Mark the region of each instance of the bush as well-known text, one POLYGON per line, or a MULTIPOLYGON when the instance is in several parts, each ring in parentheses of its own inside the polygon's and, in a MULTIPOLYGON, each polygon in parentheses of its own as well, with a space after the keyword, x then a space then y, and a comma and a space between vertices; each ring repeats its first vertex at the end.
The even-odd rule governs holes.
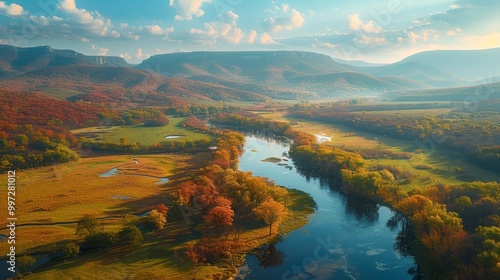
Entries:
POLYGON ((114 233, 104 232, 100 232, 95 234, 87 236, 81 247, 85 249, 85 250, 100 249, 105 249, 110 247, 115 244, 114 243, 116 239, 116 235, 114 233))
POLYGON ((118 241, 120 245, 127 246, 135 247, 140 245, 143 241, 143 236, 141 231, 135 226, 130 226, 125 228, 118 233, 118 241))

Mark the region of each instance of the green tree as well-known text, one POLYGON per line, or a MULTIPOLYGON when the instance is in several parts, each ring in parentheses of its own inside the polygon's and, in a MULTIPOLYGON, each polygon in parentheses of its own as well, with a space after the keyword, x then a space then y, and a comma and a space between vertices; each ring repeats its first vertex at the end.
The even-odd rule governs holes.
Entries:
POLYGON ((103 232, 103 226, 94 216, 87 214, 83 217, 83 218, 79 220, 77 224, 76 235, 80 237, 86 237, 98 234, 103 232))
POLYGON ((20 256, 17 260, 17 263, 19 270, 20 273, 23 274, 30 271, 30 270, 36 262, 36 261, 33 257, 26 255, 21 257, 20 256))
POLYGON ((130 226, 121 230, 118 234, 118 239, 120 244, 126 246, 136 247, 140 245, 143 241, 143 236, 141 231, 135 226, 130 226))
POLYGON ((64 257, 67 258, 75 257, 79 254, 80 248, 79 246, 72 242, 66 245, 63 251, 64 253, 64 257))
POLYGON ((22 134, 17 134, 13 139, 16 143, 17 146, 27 146, 29 141, 28 137, 26 135, 22 134))

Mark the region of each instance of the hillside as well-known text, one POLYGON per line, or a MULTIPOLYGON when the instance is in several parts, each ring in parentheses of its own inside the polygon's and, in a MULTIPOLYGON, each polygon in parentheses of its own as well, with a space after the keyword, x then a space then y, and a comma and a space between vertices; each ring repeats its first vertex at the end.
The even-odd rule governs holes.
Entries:
POLYGON ((386 99, 394 101, 456 101, 465 103, 466 102, 477 102, 496 98, 500 98, 500 83, 492 83, 488 84, 475 86, 440 89, 420 90, 397 92, 388 93, 384 95, 386 99))
POLYGON ((357 71, 377 77, 394 77, 417 81, 426 84, 428 88, 437 87, 450 87, 466 85, 468 83, 458 76, 447 72, 432 66, 426 65, 419 62, 399 62, 394 64, 376 67, 365 67, 355 68, 357 71))
POLYGON ((156 55, 146 60, 135 68, 140 69, 145 69, 154 71, 162 75, 172 77, 182 77, 216 83, 242 90, 253 90, 274 98, 287 98, 335 97, 356 94, 375 93, 404 90, 428 88, 433 88, 429 85, 418 81, 411 81, 402 77, 395 79, 380 78, 356 72, 356 67, 339 63, 330 57, 325 55, 307 52, 291 51, 272 51, 250 52, 244 51, 242 52, 197 52, 156 55))
POLYGON ((5 45, 0 45, 0 78, 5 77, 10 77, 41 69, 48 66, 79 65, 95 65, 121 67, 128 67, 128 63, 123 58, 108 56, 87 56, 71 50, 57 50, 47 46, 27 48, 22 48, 5 45))
POLYGON ((208 83, 193 81, 185 79, 164 77, 153 72, 121 67, 104 67, 93 65, 78 65, 49 66, 12 78, 0 80, 0 87, 7 90, 27 92, 35 90, 44 92, 60 99, 69 99, 74 100, 76 95, 80 97, 90 93, 102 93, 110 95, 117 101, 125 101, 130 100, 141 102, 141 97, 145 94, 159 97, 181 97, 204 100, 215 100, 232 99, 252 101, 263 101, 267 97, 251 92, 243 91, 208 83))
POLYGON ((490 77, 500 76, 500 68, 497 66, 500 65, 500 48, 494 48, 496 49, 476 50, 450 50, 430 51, 418 53, 402 60, 401 63, 412 62, 418 62, 433 67, 437 68, 460 77, 468 81, 475 81, 484 79, 490 77))

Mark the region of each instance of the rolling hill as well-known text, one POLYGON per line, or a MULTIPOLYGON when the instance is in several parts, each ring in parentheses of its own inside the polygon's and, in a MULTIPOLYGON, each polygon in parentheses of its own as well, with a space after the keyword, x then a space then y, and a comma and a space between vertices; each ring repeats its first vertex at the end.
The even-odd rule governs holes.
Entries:
POLYGON ((383 66, 356 68, 354 69, 360 72, 377 77, 394 77, 417 81, 427 85, 427 87, 449 87, 460 86, 469 84, 460 77, 451 73, 439 69, 435 67, 426 65, 419 62, 399 62, 397 63, 383 66))
POLYGON ((448 50, 430 51, 418 53, 404 59, 399 63, 416 62, 440 69, 446 72, 450 73, 470 82, 484 79, 490 77, 495 77, 500 76, 500 53, 500 48, 493 48, 495 49, 477 50, 448 50))
POLYGON ((496 98, 500 98, 500 84, 498 81, 497 83, 493 83, 475 86, 461 87, 441 89, 421 90, 397 92, 388 93, 384 95, 385 98, 394 101, 455 101, 465 103, 477 103, 496 98))
POLYGON ((57 50, 48 46, 44 46, 28 48, 23 48, 4 45, 0 45, 0 78, 5 77, 10 77, 41 69, 48 66, 80 65, 84 66, 93 65, 97 65, 111 67, 129 67, 128 63, 121 57, 105 56, 87 56, 71 50, 57 50))
POLYGON ((339 63, 330 57, 325 55, 307 52, 291 51, 269 51, 253 52, 243 51, 241 52, 199 52, 164 54, 153 56, 139 64, 136 68, 151 70, 168 77, 183 77, 198 80, 213 82, 242 90, 252 89, 274 98, 292 98, 331 97, 348 96, 367 93, 374 94, 384 92, 428 88, 432 88, 432 86, 422 82, 409 80, 402 77, 391 78, 383 77, 374 77, 369 74, 356 72, 356 67, 339 63))
POLYGON ((286 51, 268 52, 264 51, 260 52, 248 52, 196 52, 155 55, 144 61, 135 68, 142 69, 152 70, 163 75, 177 77, 210 76, 240 82, 253 82, 273 84, 281 84, 286 83, 288 78, 306 75, 320 74, 324 74, 336 72, 347 72, 351 71, 349 68, 337 63, 330 57, 320 54, 305 52, 286 51))

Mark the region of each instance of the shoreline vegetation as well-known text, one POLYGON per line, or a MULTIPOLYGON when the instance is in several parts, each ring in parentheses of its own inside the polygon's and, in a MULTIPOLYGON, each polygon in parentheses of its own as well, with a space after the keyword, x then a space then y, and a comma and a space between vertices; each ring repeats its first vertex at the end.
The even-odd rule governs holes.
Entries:
MULTIPOLYGON (((210 152, 206 149, 188 150, 195 153, 190 156, 173 155, 163 156, 157 153, 173 152, 164 147, 156 147, 157 152, 152 154, 117 152, 115 148, 103 150, 113 155, 81 158, 77 161, 51 167, 43 167, 26 170, 27 176, 21 180, 23 189, 44 181, 49 173, 52 183, 44 182, 33 191, 29 209, 18 215, 25 217, 26 225, 18 228, 19 234, 24 236, 18 247, 18 254, 29 261, 35 260, 38 265, 30 264, 21 269, 26 279, 41 277, 90 277, 88 270, 93 271, 92 275, 106 275, 117 278, 120 270, 136 277, 159 277, 161 271, 176 279, 199 279, 212 278, 223 279, 235 275, 237 267, 243 264, 247 254, 273 240, 307 224, 316 207, 314 200, 307 193, 274 185, 271 181, 237 170, 239 157, 243 151, 244 137, 237 132, 214 130, 205 132, 216 139, 217 150, 210 152), (152 272, 136 271, 140 266, 122 267, 129 261, 138 262, 141 258, 155 268, 152 272), (123 171, 111 176, 98 176, 118 167, 123 171), (42 243, 36 245, 35 236, 43 232, 46 237, 42 243), (42 196, 35 195, 50 186, 54 189, 42 196), (89 197, 81 197, 80 190, 93 192, 89 197), (159 178, 170 178, 163 184, 152 183, 159 178), (97 188, 115 185, 112 190, 102 191, 97 188), (268 211, 273 211, 277 218, 267 217, 268 211), (126 176, 131 169, 136 176, 126 176), (109 268, 106 274, 95 273, 109 268), (96 250, 106 252, 98 257, 96 250), (103 258, 116 260, 107 263, 103 258), (168 268, 160 264, 163 259, 168 268), (56 221, 70 221, 63 224, 56 221)), ((0 249, 7 244, 1 243, 0 249)), ((119 147, 127 145, 122 142, 119 147)))
POLYGON ((446 279, 460 277, 467 279, 494 279, 500 274, 500 260, 497 247, 492 245, 498 238, 494 233, 499 231, 497 202, 500 197, 500 184, 496 182, 473 182, 456 185, 431 184, 424 187, 407 190, 398 185, 395 169, 391 172, 389 166, 383 166, 374 170, 365 170, 365 160, 357 153, 330 146, 318 144, 314 135, 295 130, 288 123, 265 120, 261 118, 237 115, 219 114, 211 121, 220 125, 248 131, 258 131, 270 135, 282 136, 293 139, 289 154, 301 173, 314 177, 333 179, 334 184, 342 191, 348 194, 360 195, 387 206, 399 212, 394 218, 400 221, 410 238, 407 254, 414 256, 419 266, 414 274, 431 279, 446 279), (467 211, 472 211, 474 215, 470 215, 467 211), (485 211, 479 209, 490 209, 485 211))
MULTIPOLYGON (((406 238, 396 242, 407 242, 405 254, 414 256, 419 265, 413 275, 430 279, 494 279, 500 275, 499 230, 500 213, 500 184, 496 182, 441 183, 431 180, 415 182, 415 175, 394 163, 399 160, 411 160, 415 155, 406 151, 362 149, 330 145, 331 140, 319 141, 313 133, 296 129, 290 123, 263 119, 250 112, 234 112, 232 107, 210 115, 210 121, 218 127, 209 127, 193 115, 172 121, 165 117, 166 110, 129 110, 127 114, 106 113, 107 126, 115 124, 130 134, 130 126, 142 127, 141 123, 148 123, 148 129, 155 132, 146 136, 186 135, 189 140, 161 139, 144 144, 121 137, 119 143, 105 140, 94 130, 81 130, 88 135, 77 140, 68 128, 86 126, 81 123, 63 128, 55 138, 52 131, 36 126, 15 126, 19 134, 4 134, 4 147, 17 155, 3 154, 2 169, 21 166, 27 175, 19 180, 22 188, 33 188, 27 203, 29 210, 21 210, 28 223, 53 223, 59 221, 77 221, 76 224, 27 227, 17 229, 27 238, 17 247, 27 264, 21 272, 30 277, 93 277, 99 272, 111 271, 113 277, 121 278, 123 274, 151 278, 161 275, 178 279, 213 277, 221 279, 233 276, 247 253, 272 241, 278 234, 285 234, 306 224, 315 208, 314 200, 305 193, 276 186, 265 178, 254 177, 249 173, 238 171, 238 162, 245 140, 243 134, 223 128, 250 131, 290 140, 291 144, 288 155, 301 174, 330 180, 343 193, 363 196, 397 211, 393 222, 402 223, 406 238), (116 176, 101 178, 97 175, 135 160, 134 173, 142 176, 116 176), (395 161, 387 164, 374 164, 373 158, 388 158, 395 161), (47 237, 40 245, 33 242, 41 234, 47 237), (86 233, 75 236, 75 230, 83 225, 86 233), (31 264, 34 259, 51 263, 37 266, 31 264), (157 131, 158 127, 174 128, 175 132, 157 131), (154 268, 149 272, 139 271, 145 264, 154 268), (156 184, 159 177, 170 179, 165 184, 156 184), (101 219, 118 214, 122 219, 101 219), (105 256, 96 255, 96 250, 105 250, 105 256), (81 191, 77 188, 83 181, 86 185, 81 191), (108 190, 102 186, 113 186, 116 190, 108 190), (31 150, 36 152, 32 157, 26 156, 31 150), (84 156, 78 159, 75 149, 84 156), (52 163, 53 167, 38 167, 52 163), (133 213, 149 213, 144 216, 133 213)), ((446 172, 423 161, 414 168, 423 172, 446 172)), ((423 128, 437 121, 426 117, 423 128)), ((55 127, 61 122, 52 118, 48 127, 55 127)), ((89 116, 100 110, 89 108, 89 116)), ((268 158, 267 161, 277 162, 278 158, 268 158)), ((2 250, 7 243, 0 243, 2 250)))

